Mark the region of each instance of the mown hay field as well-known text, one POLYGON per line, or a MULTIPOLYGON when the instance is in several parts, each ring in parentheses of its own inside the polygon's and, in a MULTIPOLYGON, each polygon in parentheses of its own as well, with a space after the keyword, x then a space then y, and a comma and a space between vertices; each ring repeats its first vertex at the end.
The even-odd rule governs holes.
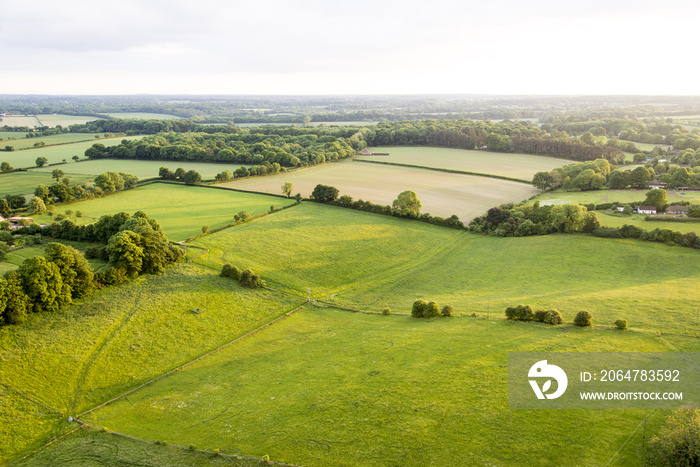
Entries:
POLYGON ((570 160, 526 154, 511 154, 474 150, 428 147, 405 147, 378 147, 368 148, 371 152, 380 153, 389 153, 389 156, 355 156, 359 160, 398 163, 419 166, 458 170, 470 172, 496 175, 527 180, 531 180, 536 172, 552 170, 575 162, 570 160))
POLYGON ((421 169, 390 166, 349 161, 326 164, 288 173, 265 177, 256 177, 228 183, 223 185, 238 189, 281 194, 281 184, 292 181, 294 188, 293 192, 308 198, 317 184, 331 185, 339 189, 341 195, 349 195, 355 200, 360 199, 383 205, 391 205, 400 193, 407 190, 415 191, 423 206, 421 212, 427 212, 433 215, 448 217, 455 214, 463 221, 467 222, 492 207, 509 202, 519 202, 538 192, 532 185, 491 178, 439 172, 421 169))

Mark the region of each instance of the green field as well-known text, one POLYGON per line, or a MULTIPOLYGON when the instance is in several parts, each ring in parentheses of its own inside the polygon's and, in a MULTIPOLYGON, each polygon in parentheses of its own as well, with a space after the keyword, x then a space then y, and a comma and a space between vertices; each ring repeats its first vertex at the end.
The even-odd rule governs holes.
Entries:
POLYGON ((30 467, 54 467, 58 465, 72 467, 83 467, 87 465, 104 467, 143 466, 209 467, 223 466, 250 467, 260 467, 260 461, 242 460, 221 456, 213 457, 211 453, 204 453, 138 441, 125 437, 88 428, 84 428, 68 436, 59 443, 52 445, 23 461, 16 462, 12 465, 30 467))
MULTIPOLYGON (((304 465, 550 465, 553 458, 561 465, 603 465, 617 457, 617 465, 638 465, 641 433, 635 432, 648 412, 637 410, 588 410, 516 411, 507 409, 507 374, 508 352, 555 348, 560 351, 669 351, 669 345, 652 334, 606 330, 583 330, 468 318, 457 318, 420 321, 404 316, 359 315, 337 310, 309 307, 268 329, 106 407, 87 415, 86 422, 145 439, 257 456, 269 455, 273 460, 304 465), (635 442, 626 444, 631 434, 635 442)), ((653 419, 649 430, 656 428, 653 419)))
POLYGON ((150 119, 165 120, 170 120, 181 119, 183 118, 178 116, 167 114, 154 113, 134 112, 111 112, 104 114, 118 119, 142 119, 146 120, 150 119))
POLYGON ((75 124, 83 124, 90 121, 100 120, 100 117, 88 116, 80 116, 60 114, 43 114, 36 116, 42 126, 53 127, 60 125, 65 128, 75 124))
MULTIPOLYGON (((187 171, 192 170, 196 170, 202 175, 203 179, 214 179, 217 174, 225 170, 235 171, 242 164, 219 164, 185 161, 157 161, 102 159, 82 161, 77 164, 70 164, 61 169, 68 174, 76 174, 91 175, 95 176, 108 171, 124 172, 131 173, 141 178, 149 178, 158 177, 160 167, 168 167, 174 172, 178 167, 182 167, 187 171)), ((33 169, 33 172, 50 172, 54 169, 51 167, 46 167, 39 169, 33 169)))
POLYGON ((98 142, 107 146, 112 146, 119 145, 123 139, 131 140, 139 139, 143 136, 129 136, 127 137, 118 137, 69 144, 64 144, 60 145, 21 151, 5 152, 0 152, 0 161, 6 161, 15 168, 20 168, 35 167, 35 160, 39 157, 46 157, 49 164, 59 163, 64 159, 70 163, 73 156, 78 156, 83 159, 86 150, 94 144, 98 142))
POLYGON ((359 160, 365 160, 397 163, 428 167, 458 170, 477 173, 497 175, 526 180, 531 180, 536 172, 552 170, 574 162, 570 160, 523 154, 508 154, 483 151, 428 147, 376 147, 367 149, 376 153, 389 153, 389 156, 355 156, 359 160))
POLYGON ((628 141, 633 143, 640 151, 651 151, 656 147, 661 146, 658 144, 644 143, 638 142, 628 141))
POLYGON ((410 190, 415 191, 423 205, 422 212, 445 217, 455 214, 463 221, 468 221, 482 214, 490 208, 508 202, 518 202, 529 197, 538 191, 530 185, 484 177, 445 173, 420 169, 379 165, 347 161, 317 166, 285 174, 234 181, 223 185, 238 189, 281 194, 280 186, 287 181, 294 183, 294 193, 298 192, 305 197, 309 196, 317 184, 331 185, 339 189, 341 195, 345 195, 379 204, 391 205, 401 191, 410 190))
MULTIPOLYGON (((56 214, 61 213, 68 209, 75 211, 81 210, 84 217, 75 219, 77 223, 89 223, 103 215, 124 211, 132 214, 140 209, 160 223, 169 239, 173 241, 181 241, 191 236, 201 233, 202 226, 207 225, 212 229, 234 222, 234 216, 242 211, 248 211, 252 216, 268 211, 272 205, 279 207, 292 204, 292 200, 255 194, 180 185, 162 184, 158 183, 121 192, 96 199, 77 202, 57 207, 56 214)), ((51 220, 47 215, 35 216, 35 221, 49 224, 51 220)))
POLYGON ((13 141, 6 143, 13 146, 15 150, 30 149, 34 149, 34 144, 42 142, 47 146, 95 140, 94 135, 81 133, 65 133, 63 134, 39 137, 17 139, 13 141))
MULTIPOLYGON (((52 167, 49 171, 45 172, 25 171, 27 172, 15 172, 4 174, 0 174, 0 196, 4 197, 6 194, 19 195, 33 193, 36 187, 41 184, 49 186, 55 183, 55 179, 51 176, 51 171, 56 168, 65 169, 68 165, 63 165, 56 167, 52 167)), ((84 183, 92 178, 92 176, 68 174, 72 185, 84 183)))
POLYGON ((700 273, 696 266, 700 258, 700 251, 633 240, 613 240, 581 235, 556 235, 520 238, 487 237, 384 216, 306 203, 296 207, 236 228, 198 239, 194 244, 210 249, 210 253, 195 261, 218 270, 225 262, 251 268, 275 286, 304 297, 309 287, 313 297, 342 305, 379 311, 388 306, 397 311, 409 312, 413 301, 420 298, 453 305, 458 314, 488 313, 501 317, 506 307, 523 303, 559 309, 568 321, 581 309, 589 310, 599 322, 610 324, 621 316, 636 326, 682 330, 700 330, 696 318, 700 300, 696 288, 700 273))
MULTIPOLYGON (((4 149, 4 146, 8 144, 12 145, 14 143, 10 143, 6 140, 15 140, 17 139, 22 140, 25 138, 26 132, 16 132, 0 131, 0 141, 4 142, 0 147, 4 149)), ((0 121, 0 126, 2 126, 2 121, 0 121)))
POLYGON ((613 227, 620 227, 625 224, 635 225, 646 230, 653 230, 657 228, 669 229, 685 233, 690 232, 700 232, 700 222, 677 222, 655 221, 645 221, 646 215, 633 214, 629 216, 614 215, 609 211, 598 211, 598 218, 602 226, 613 227))
MULTIPOLYGON (((90 244, 65 240, 45 239, 45 244, 14 249, 8 252, 5 261, 0 262, 0 276, 6 272, 12 270, 17 269, 26 259, 44 254, 46 244, 54 241, 71 246, 82 251, 90 244)), ((90 265, 95 272, 99 271, 108 264, 107 261, 95 258, 87 260, 90 265)))
MULTIPOLYGON (((549 192, 544 194, 539 194, 536 199, 529 201, 532 203, 539 201, 541 205, 574 203, 585 204, 599 204, 617 202, 623 203, 638 202, 643 202, 649 189, 631 189, 629 190, 601 190, 568 192, 562 191, 549 192)), ((673 191, 667 191, 668 203, 683 201, 688 201, 698 197, 698 193, 690 193, 683 195, 673 191)))

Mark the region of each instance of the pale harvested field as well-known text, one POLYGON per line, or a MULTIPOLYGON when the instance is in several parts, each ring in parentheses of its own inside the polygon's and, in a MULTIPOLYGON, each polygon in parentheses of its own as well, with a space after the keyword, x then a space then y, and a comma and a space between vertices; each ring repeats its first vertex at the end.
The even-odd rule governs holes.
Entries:
POLYGON ((456 214, 464 221, 468 221, 486 212, 489 208, 508 202, 519 202, 537 193, 536 189, 530 185, 484 177, 445 173, 421 169, 398 167, 349 161, 327 164, 290 173, 264 177, 256 177, 232 182, 222 185, 233 188, 281 195, 281 185, 288 181, 294 184, 293 194, 299 193, 308 198, 317 184, 331 185, 339 189, 341 195, 350 195, 354 200, 361 199, 378 204, 390 205, 400 192, 407 190, 415 191, 423 205, 422 211, 445 217, 456 214))
POLYGON ((436 168, 458 170, 470 172, 503 176, 526 180, 531 180, 536 172, 547 171, 575 162, 570 160, 535 155, 495 153, 486 151, 428 147, 379 147, 369 148, 370 151, 378 153, 389 153, 389 156, 355 156, 360 159, 382 162, 397 163, 436 168))
POLYGON ((25 126, 31 128, 36 127, 41 125, 38 119, 34 116, 11 116, 1 117, 0 126, 21 127, 25 126))

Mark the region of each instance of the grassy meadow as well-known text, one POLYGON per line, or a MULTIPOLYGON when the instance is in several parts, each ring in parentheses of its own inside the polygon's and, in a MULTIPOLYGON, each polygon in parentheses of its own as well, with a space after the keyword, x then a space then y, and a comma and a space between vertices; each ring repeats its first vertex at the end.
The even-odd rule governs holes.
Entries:
POLYGON ((181 119, 183 118, 178 116, 167 114, 156 113, 134 112, 111 112, 105 114, 109 116, 120 119, 140 119, 147 120, 151 119, 166 120, 170 120, 181 119))
MULTIPOLYGON (((539 195, 529 203, 533 203, 538 200, 541 205, 574 203, 585 204, 597 204, 617 202, 625 203, 634 202, 643 202, 649 189, 631 189, 627 190, 601 190, 568 192, 564 191, 547 192, 539 195)), ((673 191, 667 191, 668 202, 671 203, 682 201, 688 201, 698 197, 698 193, 689 192, 685 196, 673 191)))
POLYGON ((588 330, 468 318, 417 320, 404 316, 365 315, 324 308, 309 307, 255 335, 119 401, 89 414, 84 420, 94 425, 148 439, 230 453, 251 455, 300 465, 550 465, 553 458, 561 465, 603 465, 617 458, 617 465, 639 465, 641 434, 636 430, 648 412, 637 410, 567 410, 535 411, 507 409, 507 352, 552 349, 563 351, 669 351, 669 345, 652 334, 606 330, 588 330))
POLYGON ((669 229, 685 233, 690 232, 700 232, 700 222, 678 222, 656 221, 645 221, 646 215, 633 214, 630 216, 615 215, 609 211, 597 211, 599 220, 602 226, 611 227, 620 227, 626 224, 635 225, 646 230, 653 230, 657 228, 669 229))
MULTIPOLYGON (((8 143, 8 140, 17 140, 17 139, 21 140, 25 138, 27 132, 18 132, 4 131, 0 131, 0 140, 3 144, 0 148, 4 149, 4 145, 8 144, 12 145, 12 143, 8 143)), ((0 119, 0 125, 2 122, 0 119)))
MULTIPOLYGON (((70 161, 68 165, 61 169, 69 175, 75 174, 96 176, 107 171, 125 172, 133 174, 140 178, 149 178, 158 177, 160 167, 166 167, 174 172, 177 168, 181 167, 187 171, 191 170, 195 170, 201 174, 203 179, 214 179, 217 174, 225 170, 234 171, 243 165, 239 164, 219 164, 188 161, 157 161, 135 160, 103 159, 98 159, 94 160, 87 160, 74 164, 70 161)), ((45 168, 33 169, 32 172, 51 172, 54 167, 43 167, 45 168)))
MULTIPOLYGON (((63 165, 59 167, 51 167, 49 171, 44 172, 28 171, 0 174, 0 196, 3 197, 8 194, 15 195, 33 194, 34 190, 38 185, 43 184, 48 186, 54 184, 55 180, 52 176, 51 171, 56 168, 60 168, 65 171, 67 165, 63 165)), ((80 184, 94 178, 90 175, 68 174, 67 176, 71 181, 71 185, 80 184)))
POLYGON ((423 205, 422 212, 427 212, 433 215, 448 217, 456 213, 465 223, 482 214, 490 208, 508 202, 518 202, 535 194, 537 190, 532 185, 483 177, 446 173, 413 168, 397 167, 345 161, 336 163, 321 165, 289 173, 263 177, 255 177, 222 185, 238 189, 281 194, 280 186, 286 182, 292 182, 294 186, 293 193, 300 193, 305 197, 309 196, 317 184, 326 184, 338 188, 341 194, 383 205, 391 205, 400 192, 411 190, 416 192, 423 205))
MULTIPOLYGON (((81 201, 66 205, 59 206, 56 210, 57 215, 67 209, 83 212, 83 217, 74 219, 79 224, 90 223, 105 214, 112 214, 123 211, 132 214, 140 209, 160 223, 169 239, 173 241, 181 241, 201 232, 202 226, 207 225, 212 229, 233 222, 235 215, 242 211, 248 211, 252 216, 268 211, 271 205, 278 207, 292 204, 292 200, 249 193, 243 193, 230 190, 219 190, 207 188, 157 183, 120 192, 97 199, 81 201)), ((52 220, 48 215, 35 216, 35 220, 42 223, 48 223, 52 220)))
MULTIPOLYGON (((116 137, 69 144, 65 144, 28 150, 5 152, 0 153, 0 161, 6 161, 15 168, 27 168, 36 166, 35 161, 38 157, 46 157, 49 164, 61 163, 64 159, 73 164, 72 157, 77 156, 84 158, 85 151, 93 145, 98 142, 107 146, 112 146, 119 145, 123 139, 131 140, 143 138, 140 136, 128 136, 126 137, 116 137)), ((58 167, 60 168, 65 171, 63 167, 58 167)))
POLYGON ((365 160, 406 164, 419 166, 458 170, 503 176, 520 179, 531 180, 536 172, 552 170, 574 162, 574 161, 534 155, 497 153, 485 151, 443 148, 429 147, 375 147, 367 149, 373 152, 380 153, 389 153, 389 156, 355 156, 359 160, 365 160))
POLYGON ((95 140, 95 135, 80 133, 67 133, 63 134, 39 137, 25 138, 14 140, 5 144, 13 146, 15 150, 34 149, 34 144, 42 142, 47 146, 75 143, 76 142, 90 141, 95 140))
POLYGON ((308 203, 289 210, 196 240, 195 244, 211 251, 195 261, 216 269, 227 263, 250 267, 276 287, 304 296, 308 287, 314 297, 342 305, 380 311, 385 307, 408 313, 414 300, 425 299, 453 305, 458 314, 488 313, 502 318, 506 306, 522 304, 559 309, 569 322, 579 310, 589 310, 599 323, 610 324, 618 318, 628 319, 635 326, 698 331, 697 314, 700 302, 697 292, 699 251, 634 240, 613 240, 581 235, 556 235, 516 238, 487 237, 415 222, 308 203))

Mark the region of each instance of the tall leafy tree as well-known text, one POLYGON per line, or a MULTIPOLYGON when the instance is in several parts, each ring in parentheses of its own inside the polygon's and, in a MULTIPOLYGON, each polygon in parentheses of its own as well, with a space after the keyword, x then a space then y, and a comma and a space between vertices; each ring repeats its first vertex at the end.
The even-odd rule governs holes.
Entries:
POLYGON ((57 311, 63 306, 71 303, 71 289, 69 285, 64 282, 59 270, 58 266, 41 256, 37 256, 24 261, 18 270, 22 279, 23 289, 33 304, 33 311, 36 312, 48 311, 53 312, 57 311))
POLYGON ((94 274, 91 267, 80 252, 73 247, 57 243, 49 243, 45 249, 45 256, 47 260, 53 263, 58 267, 64 283, 71 287, 72 298, 81 298, 90 294, 94 288, 94 274))
POLYGON ((415 192, 408 190, 399 194, 396 200, 393 201, 392 208, 394 212, 401 216, 410 217, 416 217, 419 215, 422 205, 415 192))

